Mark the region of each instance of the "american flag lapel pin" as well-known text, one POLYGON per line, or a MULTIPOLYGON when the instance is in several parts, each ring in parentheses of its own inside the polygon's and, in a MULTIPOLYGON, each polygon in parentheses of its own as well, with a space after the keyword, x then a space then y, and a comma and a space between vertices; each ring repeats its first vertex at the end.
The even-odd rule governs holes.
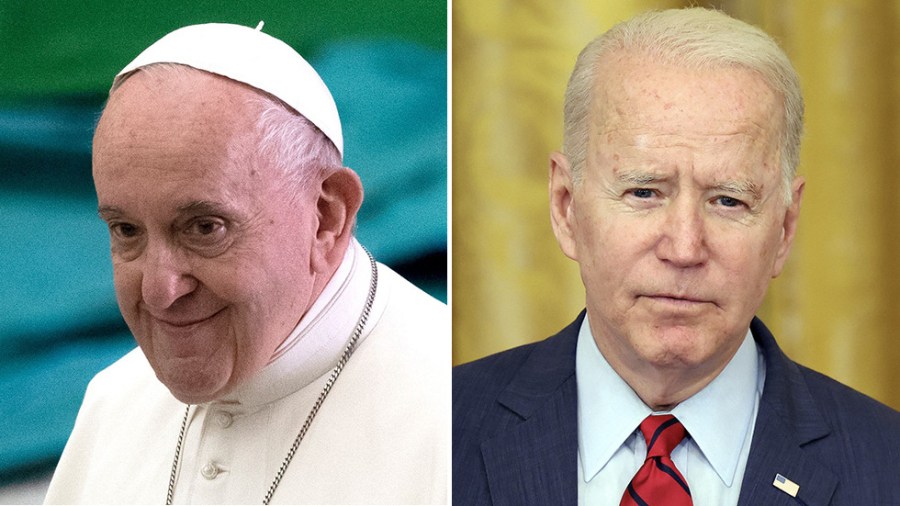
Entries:
POLYGON ((773 483, 773 486, 786 493, 792 497, 796 497, 799 490, 799 485, 792 481, 788 479, 779 473, 777 474, 773 483))

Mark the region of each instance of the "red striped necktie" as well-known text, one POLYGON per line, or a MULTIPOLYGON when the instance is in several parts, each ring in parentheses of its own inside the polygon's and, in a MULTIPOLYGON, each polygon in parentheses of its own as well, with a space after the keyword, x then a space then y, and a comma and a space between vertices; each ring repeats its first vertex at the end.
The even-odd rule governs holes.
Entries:
POLYGON ((629 484, 619 506, 692 506, 692 500, 689 488, 684 478, 676 468, 671 458, 671 451, 686 437, 686 431, 682 424, 672 415, 650 415, 639 425, 648 447, 646 460, 629 484))

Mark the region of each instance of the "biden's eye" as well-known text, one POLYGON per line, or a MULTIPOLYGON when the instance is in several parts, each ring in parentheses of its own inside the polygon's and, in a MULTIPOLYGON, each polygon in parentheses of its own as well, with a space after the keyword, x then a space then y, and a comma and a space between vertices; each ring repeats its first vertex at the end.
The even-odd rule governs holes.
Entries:
POLYGON ((637 188, 628 191, 633 196, 640 199, 648 199, 654 197, 654 192, 652 189, 642 188, 637 188))
POLYGON ((744 204, 743 202, 735 198, 727 196, 720 196, 715 199, 715 202, 725 207, 738 207, 744 204))

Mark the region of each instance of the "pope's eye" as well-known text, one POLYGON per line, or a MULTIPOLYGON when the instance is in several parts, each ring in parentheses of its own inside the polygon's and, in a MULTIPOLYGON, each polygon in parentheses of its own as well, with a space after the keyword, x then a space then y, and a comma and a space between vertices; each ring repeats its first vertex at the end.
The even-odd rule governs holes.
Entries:
POLYGON ((631 195, 640 199, 650 199, 653 195, 653 190, 644 188, 638 188, 630 190, 631 195))
POLYGON ((226 223, 222 220, 217 218, 210 218, 202 217, 194 220, 186 224, 182 231, 187 242, 187 244, 202 248, 217 247, 223 245, 228 235, 226 223))
POLYGON ((138 235, 139 231, 137 227, 131 224, 125 223, 112 223, 108 226, 113 234, 121 238, 132 238, 138 235))
POLYGON ((211 221, 198 221, 193 224, 191 228, 192 232, 202 235, 208 235, 216 232, 221 225, 218 223, 211 221))

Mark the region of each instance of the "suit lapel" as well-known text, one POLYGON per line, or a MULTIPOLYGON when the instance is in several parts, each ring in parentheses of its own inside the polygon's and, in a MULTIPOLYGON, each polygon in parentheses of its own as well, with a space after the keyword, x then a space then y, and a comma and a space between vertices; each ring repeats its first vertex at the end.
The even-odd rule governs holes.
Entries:
MULTIPOLYGON (((575 350, 579 328, 584 317, 584 312, 575 321, 554 337, 539 343, 497 401, 518 417, 519 421, 502 434, 482 443, 481 447, 493 505, 514 505, 577 504, 577 389, 575 379, 575 350)), ((809 452, 803 451, 805 445, 829 436, 830 429, 823 421, 797 366, 782 353, 771 334, 759 320, 754 319, 751 328, 765 358, 766 378, 738 505, 828 505, 838 484, 838 479, 809 452), (773 484, 778 473, 800 486, 796 498, 776 488, 773 484)))
POLYGON ((837 478, 810 453, 802 449, 805 445, 829 436, 830 428, 825 424, 797 366, 781 352, 770 332, 757 318, 750 326, 765 358, 766 378, 738 505, 791 505, 802 504, 810 506, 828 505, 838 482, 837 478), (778 473, 800 486, 796 499, 772 485, 778 473))
POLYGON ((577 503, 577 395, 575 376, 575 350, 579 328, 584 316, 584 312, 575 321, 555 336, 537 345, 518 373, 498 398, 499 403, 522 420, 500 435, 484 442, 481 447, 493 505, 565 505, 577 503))

